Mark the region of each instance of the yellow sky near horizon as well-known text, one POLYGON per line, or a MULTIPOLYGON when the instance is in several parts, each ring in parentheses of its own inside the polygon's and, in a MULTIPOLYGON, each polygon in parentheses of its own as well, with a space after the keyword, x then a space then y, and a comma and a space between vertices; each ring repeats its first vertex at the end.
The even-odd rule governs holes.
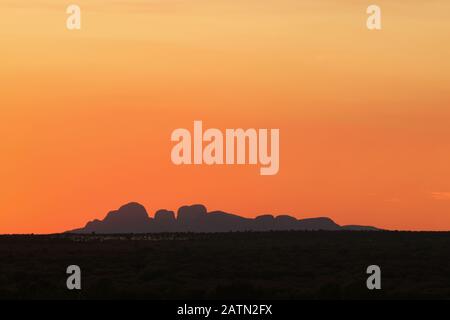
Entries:
POLYGON ((0 135, 0 233, 55 232, 75 228, 129 201, 137 201, 145 205, 150 213, 159 208, 176 209, 179 205, 202 202, 210 209, 220 209, 248 216, 266 213, 288 213, 299 217, 328 216, 342 224, 367 224, 385 228, 450 230, 450 32, 450 2, 442 0, 428 1, 376 1, 382 10, 382 31, 368 31, 365 26, 367 1, 235 0, 73 1, 82 8, 82 31, 68 31, 65 27, 67 3, 55 0, 0 2, 0 135), (218 128, 280 128, 281 149, 279 175, 261 178, 256 167, 175 167, 170 161, 170 132, 181 127, 192 129, 192 120, 203 120, 204 126, 218 128))

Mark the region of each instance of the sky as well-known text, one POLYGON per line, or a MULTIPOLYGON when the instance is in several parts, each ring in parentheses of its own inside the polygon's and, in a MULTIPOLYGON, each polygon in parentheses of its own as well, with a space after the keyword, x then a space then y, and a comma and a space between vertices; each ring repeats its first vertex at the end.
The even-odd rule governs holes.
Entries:
POLYGON ((57 0, 9 0, 0 2, 0 228, 0 233, 52 233, 76 228, 130 201, 136 201, 144 205, 151 216, 160 208, 175 210, 184 204, 203 203, 210 210, 222 210, 250 217, 262 214, 289 214, 299 218, 328 216, 340 224, 360 224, 392 229, 421 230, 450 230, 450 11, 448 0, 376 1, 382 11, 382 31, 369 31, 366 27, 368 1, 258 0, 73 0, 81 7, 82 29, 77 31, 66 30, 66 2, 57 0), (280 128, 280 170, 276 176, 260 176, 258 166, 176 166, 170 161, 172 131, 178 128, 192 129, 193 120, 202 120, 204 128, 280 128))

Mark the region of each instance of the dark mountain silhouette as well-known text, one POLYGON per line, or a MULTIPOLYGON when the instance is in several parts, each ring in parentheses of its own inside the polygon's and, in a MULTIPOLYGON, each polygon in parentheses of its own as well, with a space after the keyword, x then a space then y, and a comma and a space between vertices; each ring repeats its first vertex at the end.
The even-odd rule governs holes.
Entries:
POLYGON ((172 232, 219 232, 242 231, 270 231, 293 230, 366 230, 373 231, 380 230, 374 227, 353 225, 347 226, 341 226, 337 224, 329 218, 325 217, 302 219, 297 219, 288 215, 283 215, 275 216, 268 214, 262 215, 252 219, 220 211, 207 212, 206 207, 200 204, 189 206, 183 206, 179 208, 176 217, 174 211, 162 210, 158 210, 155 214, 154 219, 149 217, 145 208, 140 204, 133 202, 125 205, 114 211, 109 212, 103 220, 95 220, 88 222, 84 228, 67 231, 67 233, 97 233, 101 234, 128 233, 149 233, 172 232))

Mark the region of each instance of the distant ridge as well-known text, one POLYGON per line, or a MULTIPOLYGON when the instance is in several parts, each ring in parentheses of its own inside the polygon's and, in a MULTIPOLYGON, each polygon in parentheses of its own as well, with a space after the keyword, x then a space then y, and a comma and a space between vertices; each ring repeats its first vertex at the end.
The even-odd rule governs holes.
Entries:
POLYGON ((104 234, 127 233, 150 233, 173 232, 219 232, 242 231, 270 231, 293 230, 335 230, 376 231, 380 229, 374 227, 353 225, 347 226, 340 226, 331 219, 327 217, 323 217, 304 219, 297 219, 288 215, 282 215, 274 216, 269 214, 258 216, 254 219, 220 211, 207 212, 206 206, 199 204, 188 206, 183 206, 178 209, 176 217, 174 211, 164 210, 158 210, 155 214, 154 218, 149 217, 145 208, 140 204, 135 202, 131 202, 114 211, 110 211, 103 220, 94 220, 87 223, 85 227, 68 231, 65 233, 75 233, 79 234, 92 233, 104 234))

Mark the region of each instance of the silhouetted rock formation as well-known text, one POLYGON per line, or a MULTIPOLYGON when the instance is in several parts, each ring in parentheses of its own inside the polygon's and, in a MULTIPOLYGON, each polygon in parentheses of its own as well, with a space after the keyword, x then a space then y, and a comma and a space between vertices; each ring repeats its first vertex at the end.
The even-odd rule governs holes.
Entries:
POLYGON ((205 206, 197 204, 199 205, 183 206, 178 209, 177 217, 177 221, 180 228, 180 230, 187 231, 197 232, 201 232, 207 229, 205 223, 207 219, 207 211, 205 206))
POLYGON ((337 224, 331 219, 326 217, 320 217, 318 218, 312 218, 299 220, 297 225, 298 225, 300 229, 307 230, 318 230, 319 225, 321 230, 339 230, 341 227, 337 224))
POLYGON ((148 225, 151 225, 151 219, 149 218, 145 208, 140 204, 132 202, 121 207, 117 210, 109 212, 103 221, 96 220, 89 222, 83 230, 87 232, 108 233, 116 233, 119 231, 122 233, 144 233, 149 231, 148 225))
POLYGON ((149 233, 172 232, 215 232, 248 231, 311 230, 368 230, 375 231, 380 229, 374 227, 351 225, 342 227, 329 218, 324 217, 305 219, 297 219, 288 215, 280 215, 275 217, 269 214, 259 216, 253 219, 240 216, 220 211, 207 212, 206 206, 198 204, 190 206, 183 206, 179 208, 176 217, 173 211, 163 210, 158 210, 155 214, 154 220, 149 217, 144 207, 137 203, 133 202, 120 207, 118 210, 109 212, 105 218, 101 221, 97 219, 87 223, 84 228, 67 231, 70 233, 98 233, 103 234, 126 233, 149 233))
POLYGON ((154 229, 159 231, 160 232, 175 232, 177 223, 174 212, 173 211, 163 210, 159 210, 155 213, 154 222, 154 229))

